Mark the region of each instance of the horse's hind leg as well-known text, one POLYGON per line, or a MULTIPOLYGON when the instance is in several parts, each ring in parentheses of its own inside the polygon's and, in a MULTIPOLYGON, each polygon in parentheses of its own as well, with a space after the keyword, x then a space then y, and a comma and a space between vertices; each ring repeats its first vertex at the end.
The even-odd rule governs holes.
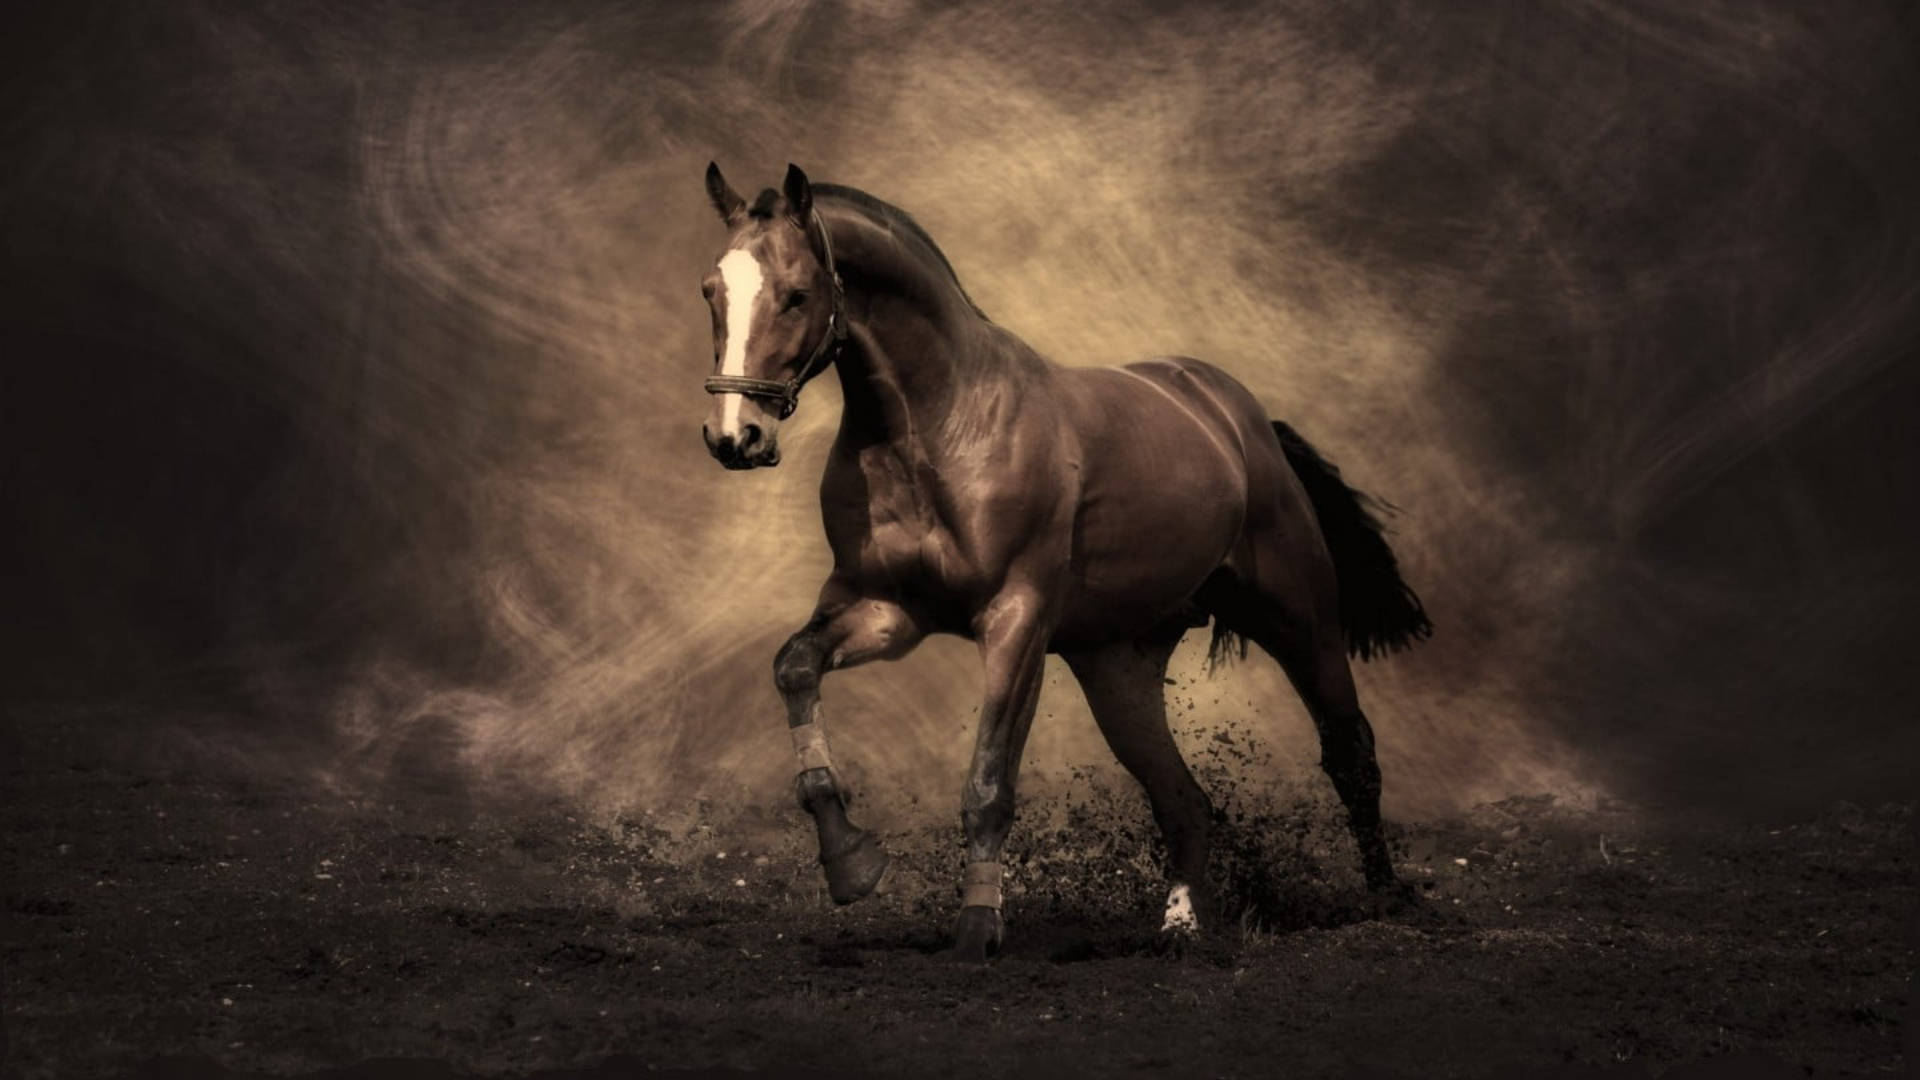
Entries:
POLYGON ((1165 711, 1163 681, 1169 657, 1186 627, 1182 624, 1136 642, 1124 642, 1095 650, 1065 654, 1066 661, 1080 683, 1099 728, 1118 760, 1145 788, 1157 823, 1168 846, 1171 866, 1169 895, 1162 931, 1197 931, 1200 918, 1214 915, 1206 885, 1211 803, 1188 769, 1171 734, 1165 711))
POLYGON ((830 582, 812 620, 781 647, 774 664, 776 686, 786 706, 790 731, 801 769, 795 783, 800 804, 815 819, 822 863, 832 900, 842 905, 870 895, 886 871, 889 859, 874 836, 852 825, 846 812, 847 791, 832 766, 820 717, 819 682, 826 671, 905 654, 924 636, 912 618, 899 605, 875 598, 838 595, 830 582))
POLYGON ((1307 603, 1289 603, 1273 594, 1237 588, 1217 601, 1216 610, 1232 629, 1252 639, 1280 663, 1305 704, 1316 727, 1322 747, 1321 764, 1346 809, 1368 888, 1378 893, 1399 887, 1381 828, 1380 803, 1381 779, 1371 726, 1361 708, 1346 654, 1346 643, 1331 605, 1320 605, 1318 616, 1307 603))
POLYGON ((1380 802, 1381 778, 1371 726, 1359 704, 1342 638, 1293 646, 1289 653, 1276 655, 1305 702, 1315 724, 1322 747, 1321 764, 1348 812, 1350 829, 1360 853, 1366 883, 1370 891, 1383 892, 1399 887, 1381 827, 1380 802))

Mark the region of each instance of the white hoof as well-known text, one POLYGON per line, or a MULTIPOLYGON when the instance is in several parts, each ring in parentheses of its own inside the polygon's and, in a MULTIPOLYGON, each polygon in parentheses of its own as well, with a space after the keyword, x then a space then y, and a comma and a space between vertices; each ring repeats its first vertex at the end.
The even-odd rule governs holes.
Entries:
POLYGON ((1161 932, 1198 933, 1199 926, 1189 888, 1186 884, 1177 884, 1169 891, 1161 932))

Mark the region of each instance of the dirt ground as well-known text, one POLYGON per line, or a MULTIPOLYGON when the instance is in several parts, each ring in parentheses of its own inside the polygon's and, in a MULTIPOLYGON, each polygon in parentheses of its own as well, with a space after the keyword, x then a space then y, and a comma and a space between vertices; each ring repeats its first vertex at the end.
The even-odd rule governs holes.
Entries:
POLYGON ((1919 894, 1910 806, 1838 806, 1810 821, 1734 827, 1656 827, 1623 811, 1572 811, 1544 798, 1507 800, 1453 821, 1396 828, 1399 868, 1425 898, 1414 910, 1378 918, 1369 910, 1345 840, 1322 801, 1228 794, 1220 879, 1241 917, 1197 947, 1172 954, 1152 936, 1161 900, 1150 828, 1136 794, 1073 784, 1025 809, 1010 862, 1008 951, 986 969, 957 966, 941 956, 958 867, 957 827, 887 837, 898 861, 888 894, 844 910, 826 901, 801 814, 783 804, 756 815, 695 806, 676 816, 592 820, 561 804, 497 806, 468 792, 359 794, 181 766, 140 767, 57 724, 17 721, 10 732, 5 807, 4 1071, 23 1078, 231 1070, 289 1075, 359 1065, 343 1074, 418 1075, 750 1070, 775 1074, 1296 1076, 1669 1075, 1901 1075, 1919 894))

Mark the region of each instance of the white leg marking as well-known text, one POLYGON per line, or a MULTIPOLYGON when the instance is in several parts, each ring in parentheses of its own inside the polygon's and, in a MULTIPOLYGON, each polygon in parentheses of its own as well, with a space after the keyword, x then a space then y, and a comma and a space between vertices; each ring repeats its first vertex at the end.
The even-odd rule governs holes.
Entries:
POLYGON ((1168 897, 1163 922, 1162 931, 1197 932, 1199 928, 1196 914, 1192 902, 1189 887, 1185 884, 1178 884, 1171 889, 1168 897))
MULTIPOLYGON (((718 264, 723 279, 727 339, 720 370, 721 375, 743 376, 755 311, 765 280, 760 264, 753 254, 744 249, 737 248, 727 252, 718 264)), ((723 407, 720 434, 739 437, 741 433, 740 409, 745 396, 737 393, 721 394, 723 407)))

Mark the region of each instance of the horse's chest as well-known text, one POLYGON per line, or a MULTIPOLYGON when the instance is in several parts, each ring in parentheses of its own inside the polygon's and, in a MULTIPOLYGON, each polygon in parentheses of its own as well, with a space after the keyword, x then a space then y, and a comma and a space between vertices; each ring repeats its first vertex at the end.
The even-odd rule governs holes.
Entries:
POLYGON ((861 568, 868 577, 881 579, 904 588, 914 587, 946 591, 962 591, 969 577, 958 559, 958 547, 944 529, 895 521, 874 523, 863 546, 861 568))
POLYGON ((921 502, 908 498, 897 502, 877 500, 869 505, 860 561, 863 571, 903 586, 948 590, 964 590, 970 576, 953 533, 921 502))
POLYGON ((911 478, 897 461, 884 460, 864 463, 860 474, 862 499, 823 503, 828 530, 840 569, 886 591, 962 595, 970 592, 976 576, 959 540, 937 511, 935 496, 911 478))

